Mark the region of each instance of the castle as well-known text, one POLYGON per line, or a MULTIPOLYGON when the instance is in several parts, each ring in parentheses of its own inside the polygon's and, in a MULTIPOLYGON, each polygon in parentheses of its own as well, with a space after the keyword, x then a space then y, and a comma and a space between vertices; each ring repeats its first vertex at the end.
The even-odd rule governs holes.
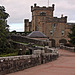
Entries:
POLYGON ((36 5, 38 4, 34 4, 34 6, 31 6, 32 17, 32 21, 30 22, 29 23, 29 19, 25 19, 24 22, 24 31, 39 31, 43 33, 48 37, 49 37, 49 40, 52 41, 52 46, 54 47, 55 46, 59 46, 60 43, 67 43, 69 39, 68 36, 67 36, 70 31, 70 28, 73 27, 71 26, 75 24, 71 23, 67 23, 67 16, 60 15, 62 16, 60 18, 56 17, 53 16, 53 13, 55 5, 53 3, 51 7, 44 7, 46 6, 40 7, 36 5))

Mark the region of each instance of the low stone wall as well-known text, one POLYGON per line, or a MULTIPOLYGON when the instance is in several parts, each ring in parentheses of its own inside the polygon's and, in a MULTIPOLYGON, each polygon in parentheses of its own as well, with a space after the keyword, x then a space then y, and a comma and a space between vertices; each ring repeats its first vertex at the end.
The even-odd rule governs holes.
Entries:
POLYGON ((47 41, 39 40, 28 38, 26 36, 22 36, 12 35, 11 38, 13 41, 21 42, 26 43, 33 43, 37 45, 46 46, 52 47, 51 46, 51 41, 47 41))
POLYGON ((15 72, 29 68, 35 66, 49 62, 53 60, 57 59, 58 55, 56 54, 46 53, 44 54, 39 56, 35 55, 26 55, 18 56, 4 57, 0 57, 0 75, 4 75, 10 73, 15 72))
POLYGON ((75 52, 75 47, 70 47, 62 45, 61 44, 60 48, 63 49, 73 52, 75 52))

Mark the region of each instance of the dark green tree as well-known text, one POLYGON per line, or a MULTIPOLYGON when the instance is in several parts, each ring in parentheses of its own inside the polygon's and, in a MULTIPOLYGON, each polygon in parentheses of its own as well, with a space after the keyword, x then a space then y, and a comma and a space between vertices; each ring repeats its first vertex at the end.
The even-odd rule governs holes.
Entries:
POLYGON ((8 15, 10 14, 6 13, 5 8, 4 6, 0 6, 0 54, 3 53, 7 52, 6 51, 9 47, 8 48, 8 43, 9 43, 7 39, 9 31, 9 25, 7 25, 7 20, 6 19, 10 16, 8 15))
POLYGON ((73 27, 71 29, 71 33, 69 33, 68 37, 70 38, 69 42, 74 45, 75 45, 75 25, 73 25, 73 27))

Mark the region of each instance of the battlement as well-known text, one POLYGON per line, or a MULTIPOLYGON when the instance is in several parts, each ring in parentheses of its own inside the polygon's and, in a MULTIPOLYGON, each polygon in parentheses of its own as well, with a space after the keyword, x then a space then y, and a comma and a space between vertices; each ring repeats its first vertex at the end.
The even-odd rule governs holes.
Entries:
POLYGON ((31 12, 35 10, 50 10, 54 11, 54 6, 56 5, 52 4, 52 7, 47 7, 45 6, 41 7, 36 5, 38 4, 34 4, 34 6, 31 6, 31 12))
POLYGON ((29 19, 24 19, 24 23, 29 22, 29 19))
POLYGON ((50 18, 48 17, 46 18, 47 22, 56 22, 63 23, 67 23, 67 16, 63 17, 62 15, 60 18, 56 17, 50 18))

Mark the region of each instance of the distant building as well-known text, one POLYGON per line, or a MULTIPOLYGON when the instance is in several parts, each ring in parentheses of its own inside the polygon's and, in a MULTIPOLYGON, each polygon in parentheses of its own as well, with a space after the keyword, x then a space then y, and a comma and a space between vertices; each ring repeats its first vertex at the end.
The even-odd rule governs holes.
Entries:
POLYGON ((53 16, 54 6, 56 5, 52 4, 52 7, 44 7, 46 6, 40 7, 35 4, 34 3, 34 8, 32 5, 31 8, 32 16, 32 20, 33 21, 29 22, 29 19, 25 19, 24 21, 25 25, 24 30, 27 31, 39 31, 43 33, 48 37, 49 37, 49 40, 52 41, 52 46, 59 46, 60 43, 67 43, 69 39, 67 35, 68 35, 68 32, 70 32, 70 28, 73 27, 71 26, 75 24, 73 23, 67 23, 67 16, 63 16, 63 13, 60 18, 54 17, 53 16))

